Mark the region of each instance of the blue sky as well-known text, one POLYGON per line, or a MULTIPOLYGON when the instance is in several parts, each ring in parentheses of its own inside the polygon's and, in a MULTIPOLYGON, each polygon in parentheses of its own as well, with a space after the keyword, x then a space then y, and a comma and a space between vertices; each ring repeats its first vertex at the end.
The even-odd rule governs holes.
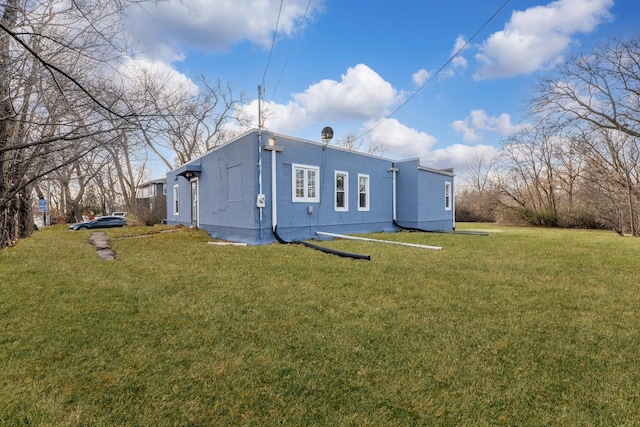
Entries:
MULTIPOLYGON (((277 132, 319 141, 322 127, 332 126, 337 140, 351 134, 362 137, 363 150, 371 143, 384 146, 384 155, 393 158, 420 158, 423 166, 455 168, 460 174, 475 156, 491 155, 505 138, 527 125, 523 109, 537 79, 576 53, 588 53, 593 46, 615 37, 627 37, 639 30, 640 3, 636 0, 510 0, 481 1, 475 0, 398 0, 394 2, 369 0, 171 0, 131 12, 135 37, 140 40, 134 60, 173 73, 181 84, 202 74, 231 83, 237 92, 243 91, 250 102, 242 113, 257 119, 257 86, 263 83, 268 114, 266 127, 277 132), (434 74, 468 41, 467 48, 438 74, 434 74), (496 13, 494 17, 473 40, 469 39, 496 13), (402 105, 390 118, 385 117, 402 105), (278 29, 272 46, 277 21, 278 29)), ((159 163, 152 163, 154 177, 165 173, 159 163)))

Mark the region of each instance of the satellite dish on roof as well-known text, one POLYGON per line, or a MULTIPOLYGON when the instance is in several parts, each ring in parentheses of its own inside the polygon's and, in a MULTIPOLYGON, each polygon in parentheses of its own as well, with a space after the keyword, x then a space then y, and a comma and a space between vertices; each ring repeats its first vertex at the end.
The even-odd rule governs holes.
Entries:
POLYGON ((330 143, 329 142, 333 137, 334 133, 332 128, 328 126, 322 129, 321 133, 321 137, 322 141, 326 144, 330 143))

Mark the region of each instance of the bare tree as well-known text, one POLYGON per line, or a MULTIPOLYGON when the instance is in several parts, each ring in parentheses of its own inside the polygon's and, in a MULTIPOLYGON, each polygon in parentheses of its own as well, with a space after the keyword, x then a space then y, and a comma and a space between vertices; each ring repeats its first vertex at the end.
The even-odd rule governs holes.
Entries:
POLYGON ((599 128, 620 132, 635 138, 640 137, 640 34, 628 40, 615 40, 610 44, 597 48, 591 54, 577 57, 568 62, 553 75, 541 79, 536 89, 536 95, 531 102, 532 110, 543 117, 553 120, 585 122, 599 128))
POLYGON ((149 70, 140 70, 133 76, 134 86, 132 92, 136 95, 129 101, 147 114, 136 117, 137 130, 145 143, 165 164, 169 168, 188 162, 235 136, 238 128, 242 129, 247 126, 247 119, 240 118, 234 113, 245 101, 242 93, 235 97, 231 84, 223 85, 219 80, 213 83, 202 76, 197 80, 198 87, 182 88, 168 76, 160 76, 149 70), (175 163, 166 157, 168 151, 176 156, 175 163))
POLYGON ((556 171, 556 156, 558 140, 554 136, 549 129, 542 126, 534 126, 508 138, 503 148, 503 170, 500 184, 500 191, 504 198, 504 207, 513 211, 522 219, 532 224, 539 225, 558 225, 558 215, 556 195, 557 179, 555 175, 556 171))
POLYGON ((472 158, 471 162, 466 164, 466 176, 465 181, 470 188, 480 193, 485 193, 493 191, 495 187, 495 171, 498 161, 498 157, 494 155, 485 155, 477 153, 472 158))
POLYGON ((476 154, 470 163, 466 164, 466 173, 461 184, 457 186, 456 195, 456 217, 458 221, 491 222, 497 220, 497 215, 496 210, 499 204, 499 196, 497 175, 498 157, 494 155, 489 156, 487 155, 476 154))
POLYGON ((617 39, 606 45, 596 48, 591 54, 573 58, 554 74, 540 80, 531 103, 532 112, 542 121, 550 123, 563 130, 572 142, 556 157, 564 167, 564 173, 554 175, 557 183, 564 189, 569 189, 572 203, 577 193, 589 198, 588 208, 597 210, 593 215, 620 233, 640 235, 639 212, 638 154, 640 150, 640 34, 626 40, 617 39), (584 192, 574 192, 581 184, 584 192))
POLYGON ((92 2, 62 1, 55 0, 36 2, 20 0, 6 0, 0 7, 0 248, 10 245, 17 239, 30 234, 32 221, 29 210, 31 189, 41 178, 61 168, 69 166, 101 145, 113 141, 112 133, 127 123, 134 113, 115 100, 103 95, 110 69, 114 69, 124 47, 120 40, 119 18, 127 0, 96 0, 92 2), (68 152, 61 163, 58 153, 68 152))
POLYGON ((354 133, 348 133, 345 137, 339 140, 336 140, 335 145, 342 148, 353 151, 359 151, 362 146, 362 139, 358 139, 354 133))
POLYGON ((640 203, 640 190, 639 169, 640 153, 639 140, 627 134, 606 129, 598 128, 590 132, 580 134, 580 140, 586 165, 582 175, 589 188, 589 198, 594 206, 598 206, 599 210, 593 213, 603 222, 608 224, 620 234, 640 235, 640 214, 638 210, 640 203))
MULTIPOLYGON (((350 132, 343 138, 337 141, 333 144, 342 148, 353 151, 362 151, 363 141, 361 138, 359 138, 354 134, 350 132)), ((382 143, 377 144, 371 143, 366 147, 366 152, 369 154, 381 156, 384 155, 386 148, 382 143)))

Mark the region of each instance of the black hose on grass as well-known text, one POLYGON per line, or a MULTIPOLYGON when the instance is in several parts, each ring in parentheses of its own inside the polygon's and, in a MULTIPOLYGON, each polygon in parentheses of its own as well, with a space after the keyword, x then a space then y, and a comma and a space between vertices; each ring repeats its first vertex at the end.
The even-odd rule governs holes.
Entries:
POLYGON ((274 237, 282 244, 300 244, 313 249, 330 254, 348 258, 366 260, 371 260, 370 255, 359 254, 346 252, 332 249, 312 244, 307 242, 301 241, 286 241, 280 237, 277 231, 277 224, 273 230, 274 237))

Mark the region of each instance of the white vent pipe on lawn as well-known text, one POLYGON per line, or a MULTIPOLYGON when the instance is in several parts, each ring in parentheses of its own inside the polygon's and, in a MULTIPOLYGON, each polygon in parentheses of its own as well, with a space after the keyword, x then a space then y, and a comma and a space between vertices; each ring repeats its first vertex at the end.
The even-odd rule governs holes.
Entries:
POLYGON ((405 246, 427 249, 436 250, 441 250, 443 247, 417 244, 386 240, 368 238, 345 235, 320 231, 316 231, 317 235, 344 239, 351 240, 357 240, 362 241, 383 243, 400 245, 405 246))

